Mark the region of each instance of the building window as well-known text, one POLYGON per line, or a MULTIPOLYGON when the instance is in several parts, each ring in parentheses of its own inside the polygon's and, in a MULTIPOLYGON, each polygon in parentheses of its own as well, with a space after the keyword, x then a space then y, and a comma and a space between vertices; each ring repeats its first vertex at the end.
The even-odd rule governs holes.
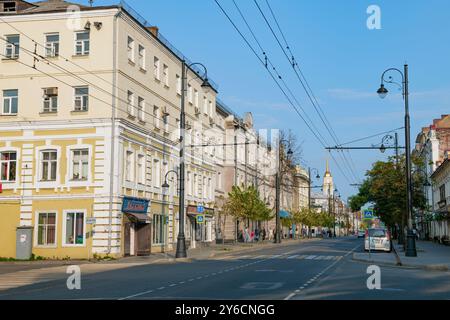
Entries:
POLYGON ((49 246, 56 245, 56 213, 39 213, 37 221, 37 232, 38 230, 37 239, 37 244, 41 246, 49 246))
POLYGON ((440 201, 442 201, 442 202, 446 200, 446 193, 445 184, 441 186, 440 186, 439 190, 440 196, 440 201))
POLYGON ((130 61, 134 63, 135 58, 134 55, 135 44, 133 38, 129 37, 128 36, 127 47, 127 52, 129 61, 130 61))
POLYGON ((132 116, 134 116, 135 110, 135 105, 134 107, 135 100, 133 92, 129 91, 128 90, 127 97, 127 106, 128 114, 132 116))
POLYGON ((41 175, 41 181, 56 181, 57 175, 57 151, 55 150, 44 150, 46 151, 41 151, 41 171, 40 169, 41 175))
POLYGON ((76 111, 88 111, 89 107, 89 88, 87 87, 79 87, 75 88, 74 109, 76 111))
POLYGON ((222 190, 222 175, 219 171, 217 174, 217 188, 218 190, 222 190))
POLYGON ((143 185, 144 183, 145 185, 145 156, 143 155, 138 155, 137 168, 137 173, 138 183, 143 185))
POLYGON ((206 96, 204 96, 203 101, 203 110, 204 114, 206 114, 207 116, 208 112, 208 101, 206 96))
POLYGON ((55 57, 59 56, 59 33, 53 33, 49 34, 46 34, 45 37, 46 41, 45 44, 46 56, 49 57, 55 57))
POLYGON ((12 90, 3 90, 3 105, 2 114, 7 115, 16 115, 18 112, 18 92, 17 88, 12 90))
POLYGON ((160 127, 159 111, 159 107, 155 106, 153 108, 153 112, 154 124, 155 128, 159 129, 160 127))
POLYGON ((1 152, 0 155, 0 181, 7 182, 12 182, 16 181, 17 156, 17 152, 1 152))
POLYGON ((80 32, 76 32, 75 37, 75 54, 78 55, 88 55, 90 52, 90 32, 88 31, 82 31, 80 32))
POLYGON ((87 149, 81 149, 77 150, 73 150, 72 153, 72 180, 77 181, 84 181, 88 180, 89 166, 89 150, 87 149))
POLYGON ((177 73, 176 78, 176 91, 178 95, 181 95, 182 91, 182 83, 181 78, 177 73))
POLYGON ((134 153, 131 151, 126 151, 125 168, 125 179, 130 182, 134 181, 134 153))
POLYGON ((64 245, 84 245, 85 239, 85 233, 84 235, 85 225, 84 212, 66 212, 64 215, 65 232, 64 239, 64 245))
POLYGON ((194 174, 193 184, 193 188, 192 195, 195 197, 197 197, 198 193, 198 188, 197 190, 198 183, 198 179, 197 174, 194 174))
POLYGON ((164 228, 165 226, 165 216, 163 215, 154 214, 153 217, 153 239, 152 244, 156 245, 160 245, 165 244, 164 228))
POLYGON ((138 97, 138 119, 141 121, 145 121, 145 101, 142 97, 138 97))
POLYGON ((43 91, 43 112, 46 113, 52 113, 57 112, 58 106, 58 88, 54 87, 52 88, 44 88, 43 91))
POLYGON ((159 81, 160 79, 160 62, 159 58, 155 57, 154 58, 154 78, 159 81))
POLYGON ((3 5, 3 12, 16 12, 16 2, 5 2, 3 5))
POLYGON ((193 89, 191 85, 189 83, 188 86, 188 102, 191 104, 193 104, 193 89))
POLYGON ((197 107, 199 107, 199 93, 195 88, 194 90, 194 103, 195 107, 199 108, 197 107))
POLYGON ((212 116, 213 116, 213 105, 212 101, 209 101, 209 115, 212 116))
POLYGON ((146 53, 145 48, 141 45, 139 45, 139 66, 142 70, 146 70, 145 51, 146 53))
POLYGON ((20 35, 7 35, 6 38, 5 55, 7 59, 15 59, 19 58, 20 42, 20 35))
POLYGON ((154 159, 153 162, 153 170, 152 174, 153 186, 156 188, 160 188, 161 184, 161 167, 160 162, 158 159, 154 159))
POLYGON ((165 86, 169 87, 169 68, 168 66, 164 64, 163 67, 163 81, 165 86))
POLYGON ((163 116, 164 131, 167 132, 169 132, 169 114, 165 113, 163 116))

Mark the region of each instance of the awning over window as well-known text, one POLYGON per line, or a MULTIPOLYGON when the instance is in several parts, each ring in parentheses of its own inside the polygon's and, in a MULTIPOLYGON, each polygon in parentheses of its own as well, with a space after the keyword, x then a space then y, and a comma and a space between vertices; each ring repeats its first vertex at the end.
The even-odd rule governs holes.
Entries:
POLYGON ((131 221, 141 223, 151 223, 151 218, 145 214, 139 213, 125 213, 130 219, 131 221))
POLYGON ((280 210, 279 215, 280 213, 280 218, 289 218, 291 217, 289 212, 282 210, 280 210))

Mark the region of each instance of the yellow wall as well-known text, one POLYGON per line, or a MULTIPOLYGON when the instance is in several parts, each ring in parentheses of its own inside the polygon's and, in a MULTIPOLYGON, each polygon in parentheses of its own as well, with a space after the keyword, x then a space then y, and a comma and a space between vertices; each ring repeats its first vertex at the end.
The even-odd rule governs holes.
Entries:
MULTIPOLYGON (((87 216, 85 217, 92 217, 92 213, 93 199, 75 199, 73 200, 57 201, 41 201, 35 200, 33 204, 33 226, 35 226, 36 220, 36 212, 54 211, 57 212, 57 223, 56 248, 44 248, 36 247, 36 244, 33 238, 33 253, 38 256, 55 259, 61 259, 69 257, 72 259, 85 259, 92 258, 91 250, 92 244, 92 237, 87 235, 84 247, 63 247, 63 210, 86 210, 87 216)), ((85 234, 91 231, 92 225, 85 225, 85 234)), ((36 227, 33 233, 37 232, 36 227)))
POLYGON ((6 203, 1 203, 0 216, 0 257, 9 258, 15 258, 16 254, 16 229, 20 223, 20 204, 11 202, 10 204, 5 202, 6 203))

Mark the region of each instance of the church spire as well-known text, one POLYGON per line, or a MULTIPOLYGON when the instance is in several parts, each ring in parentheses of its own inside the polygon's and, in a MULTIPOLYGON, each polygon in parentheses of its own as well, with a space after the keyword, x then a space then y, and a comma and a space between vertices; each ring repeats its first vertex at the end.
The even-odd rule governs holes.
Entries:
POLYGON ((327 158, 326 163, 326 170, 325 174, 330 174, 329 166, 329 162, 327 158))

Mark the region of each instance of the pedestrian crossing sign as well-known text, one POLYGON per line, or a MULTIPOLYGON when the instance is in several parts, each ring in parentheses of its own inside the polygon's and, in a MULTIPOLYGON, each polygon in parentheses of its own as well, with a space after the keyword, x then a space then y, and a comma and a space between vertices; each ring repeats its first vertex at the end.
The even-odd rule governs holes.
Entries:
POLYGON ((205 223, 205 219, 204 215, 197 215, 196 220, 198 224, 203 224, 205 223))
POLYGON ((375 219, 375 217, 373 209, 367 209, 369 210, 364 210, 363 214, 364 220, 371 220, 375 219))

